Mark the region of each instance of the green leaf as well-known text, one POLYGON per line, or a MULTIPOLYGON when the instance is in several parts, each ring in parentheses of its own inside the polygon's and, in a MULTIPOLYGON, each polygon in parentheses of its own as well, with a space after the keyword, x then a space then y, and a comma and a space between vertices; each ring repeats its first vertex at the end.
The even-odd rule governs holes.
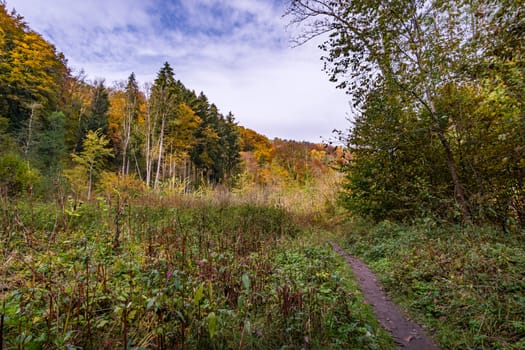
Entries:
POLYGON ((250 279, 248 274, 246 273, 242 275, 242 282, 245 289, 246 290, 248 291, 250 288, 250 279))
POLYGON ((204 285, 204 283, 201 283, 195 292, 194 299, 194 305, 196 306, 199 304, 203 297, 204 285))
POLYGON ((217 318, 214 312, 210 312, 207 317, 208 323, 208 328, 209 334, 211 339, 213 339, 216 333, 217 329, 217 318))
POLYGON ((182 290, 182 285, 179 279, 177 278, 175 278, 174 281, 174 285, 179 291, 182 290))

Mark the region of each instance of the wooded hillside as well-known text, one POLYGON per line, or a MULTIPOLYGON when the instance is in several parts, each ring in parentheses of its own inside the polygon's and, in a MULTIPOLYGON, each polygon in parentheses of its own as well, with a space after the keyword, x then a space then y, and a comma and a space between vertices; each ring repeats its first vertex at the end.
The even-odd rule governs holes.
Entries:
POLYGON ((4 193, 12 195, 28 190, 45 193, 64 181, 75 198, 90 199, 96 189, 110 189, 118 182, 125 187, 188 191, 202 185, 233 185, 247 168, 249 178, 260 183, 273 183, 290 179, 304 182, 308 178, 326 170, 333 159, 333 149, 326 149, 321 145, 279 140, 270 140, 254 131, 238 126, 232 113, 223 115, 202 91, 198 94, 176 79, 174 70, 167 61, 160 69, 154 82, 140 86, 134 74, 130 73, 128 80, 109 86, 103 81, 88 81, 83 72, 75 74, 68 68, 66 58, 24 22, 23 17, 14 12, 8 13, 6 5, 0 4, 1 29, 0 92, 0 162, 2 175, 1 186, 4 193))

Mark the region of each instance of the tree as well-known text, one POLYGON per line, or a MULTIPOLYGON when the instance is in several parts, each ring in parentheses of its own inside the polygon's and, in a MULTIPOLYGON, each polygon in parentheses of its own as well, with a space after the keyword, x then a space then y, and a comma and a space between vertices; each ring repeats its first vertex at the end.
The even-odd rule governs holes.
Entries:
POLYGON ((85 73, 82 70, 74 76, 68 77, 65 82, 64 93, 64 101, 62 110, 66 118, 65 128, 66 130, 66 144, 69 151, 71 152, 80 150, 82 142, 85 136, 83 129, 84 118, 87 118, 91 103, 91 87, 86 81, 85 73))
POLYGON ((140 107, 140 93, 134 73, 131 73, 125 89, 125 112, 122 124, 122 165, 121 174, 128 174, 130 161, 128 153, 132 136, 133 124, 136 122, 139 115, 140 107))
POLYGON ((95 81, 92 91, 91 102, 88 113, 83 121, 83 132, 85 136, 90 131, 100 130, 101 134, 108 135, 108 121, 109 99, 109 95, 103 80, 99 81, 95 81))
POLYGON ((0 196, 16 196, 26 191, 31 192, 33 188, 38 182, 40 179, 40 174, 37 169, 30 166, 27 161, 23 159, 20 155, 14 152, 7 152, 0 155, 0 196))
POLYGON ((141 112, 140 108, 143 101, 142 95, 139 89, 134 73, 132 73, 126 82, 119 82, 110 90, 109 99, 110 106, 108 113, 109 134, 112 144, 115 149, 115 155, 120 161, 120 175, 127 175, 131 167, 135 165, 134 163, 136 156, 134 146, 136 142, 137 130, 141 112))
POLYGON ((171 120, 168 126, 168 146, 170 150, 169 172, 169 176, 173 178, 178 176, 179 181, 187 181, 190 176, 189 171, 191 167, 190 161, 189 152, 194 146, 196 141, 194 135, 197 128, 198 128, 202 121, 186 103, 182 102, 178 106, 175 112, 176 118, 171 120))
POLYGON ((5 151, 9 150, 13 150, 15 147, 15 143, 14 139, 9 131, 9 119, 2 117, 0 117, 0 154, 1 154, 5 151))
POLYGON ((233 115, 230 111, 227 116, 221 120, 220 128, 221 144, 222 149, 221 154, 223 158, 222 162, 224 177, 223 181, 230 185, 233 184, 233 180, 240 170, 240 135, 233 115))
POLYGON ((63 84, 69 75, 64 56, 56 51, 55 47, 46 41, 37 33, 29 29, 21 16, 14 12, 7 14, 5 3, 0 3, 0 115, 10 118, 10 132, 23 135, 21 139, 25 153, 29 153, 29 146, 32 141, 33 123, 37 111, 46 114, 58 109, 63 90, 63 84))
POLYGON ((91 200, 92 186, 93 182, 103 169, 107 159, 113 156, 111 148, 109 146, 109 141, 106 136, 102 134, 100 130, 93 131, 89 130, 83 142, 83 150, 78 154, 72 154, 72 159, 77 165, 76 173, 70 173, 69 180, 78 181, 72 177, 78 173, 83 174, 84 181, 87 182, 87 199, 91 200))
POLYGON ((394 94, 385 87, 370 93, 362 108, 363 112, 356 118, 352 132, 347 141, 350 157, 342 164, 347 178, 343 185, 343 205, 354 213, 377 220, 389 219, 404 220, 408 218, 427 215, 446 216, 450 208, 448 200, 451 188, 443 153, 434 135, 430 131, 416 116, 416 111, 404 108, 405 103, 402 95, 394 94))
POLYGON ((62 162, 66 154, 65 133, 65 115, 61 112, 54 112, 43 119, 41 128, 39 132, 37 148, 37 158, 41 164, 45 172, 49 175, 57 175, 62 169, 62 162))
POLYGON ((216 183, 222 178, 222 169, 219 164, 220 160, 220 137, 218 128, 220 115, 216 106, 208 103, 208 99, 201 93, 198 99, 199 103, 197 110, 197 114, 203 120, 195 131, 195 143, 190 153, 192 161, 195 165, 202 173, 203 178, 206 178, 206 182, 209 184, 213 182, 216 183))
POLYGON ((459 111, 444 111, 436 104, 448 86, 468 83, 472 79, 471 68, 480 62, 487 51, 486 40, 491 37, 486 24, 492 21, 490 14, 501 12, 508 3, 517 6, 515 1, 421 1, 417 0, 371 1, 292 0, 288 11, 293 23, 305 24, 307 29, 297 39, 301 43, 323 34, 329 33, 329 39, 321 46, 328 54, 324 57, 325 69, 329 72, 331 80, 339 83, 338 87, 347 89, 354 100, 354 106, 360 109, 367 103, 368 96, 381 86, 387 86, 391 94, 403 94, 405 107, 416 112, 414 117, 425 123, 420 127, 426 128, 439 139, 453 189, 453 196, 459 205, 464 222, 470 222, 473 211, 465 185, 468 180, 459 165, 462 144, 454 146, 452 129, 457 127, 459 111))
POLYGON ((177 105, 175 90, 175 83, 173 70, 167 61, 159 72, 151 89, 151 95, 149 96, 148 123, 147 153, 146 176, 146 183, 149 187, 152 175, 154 155, 156 155, 156 167, 154 183, 154 188, 158 188, 160 182, 161 172, 161 168, 164 152, 164 140, 167 119, 174 116, 174 111, 177 105))
POLYGON ((27 157, 31 147, 35 143, 34 138, 35 128, 37 128, 38 118, 38 111, 42 106, 38 103, 34 102, 28 105, 31 111, 29 118, 27 121, 27 126, 24 128, 22 136, 22 146, 23 152, 25 157, 27 157))

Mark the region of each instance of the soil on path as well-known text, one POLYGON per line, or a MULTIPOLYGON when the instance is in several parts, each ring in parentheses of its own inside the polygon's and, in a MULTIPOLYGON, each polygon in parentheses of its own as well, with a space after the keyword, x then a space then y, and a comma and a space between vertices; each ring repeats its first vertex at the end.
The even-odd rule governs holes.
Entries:
POLYGON ((391 333, 399 349, 420 350, 439 350, 435 343, 424 332, 423 328, 405 317, 397 305, 390 301, 378 283, 377 276, 363 262, 349 254, 335 242, 331 242, 335 251, 344 257, 345 261, 351 265, 354 274, 361 287, 361 290, 366 300, 373 308, 377 319, 384 328, 391 333))

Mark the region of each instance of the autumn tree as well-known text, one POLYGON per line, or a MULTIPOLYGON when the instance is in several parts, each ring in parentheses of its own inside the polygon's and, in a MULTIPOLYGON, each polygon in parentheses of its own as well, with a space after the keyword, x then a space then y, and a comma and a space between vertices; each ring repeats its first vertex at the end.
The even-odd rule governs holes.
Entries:
POLYGON ((120 161, 119 167, 121 175, 128 175, 131 167, 135 165, 136 151, 134 143, 137 133, 141 104, 143 101, 142 94, 138 86, 134 73, 132 73, 126 82, 119 82, 110 90, 109 99, 108 122, 109 136, 115 149, 115 155, 120 161))
POLYGON ((195 145, 196 140, 194 134, 202 121, 186 103, 183 102, 178 104, 175 113, 176 117, 170 121, 168 129, 169 164, 169 177, 176 178, 180 181, 186 182, 190 178, 191 162, 189 152, 195 145))
POLYGON ((72 159, 76 165, 76 167, 73 171, 69 173, 69 179, 73 182, 84 181, 87 185, 87 200, 91 199, 93 184, 103 169, 108 158, 113 157, 113 154, 107 137, 102 134, 100 130, 93 131, 89 130, 83 142, 82 151, 78 154, 72 154, 72 159))
MULTIPOLYGON (((292 0, 288 11, 293 23, 305 25, 303 33, 297 39, 301 43, 320 35, 329 34, 328 38, 322 46, 327 54, 324 58, 326 70, 339 87, 347 90, 354 100, 354 106, 363 116, 360 127, 354 129, 349 139, 350 143, 361 139, 358 134, 374 127, 374 123, 382 123, 381 118, 398 118, 399 122, 388 125, 383 137, 395 140, 401 136, 414 135, 420 130, 428 130, 427 145, 441 147, 434 151, 443 156, 436 159, 439 163, 429 163, 434 170, 444 164, 448 173, 442 178, 450 182, 448 192, 457 204, 463 221, 469 222, 476 211, 472 202, 480 189, 473 185, 469 165, 464 163, 467 144, 460 141, 467 139, 476 132, 476 127, 462 128, 468 118, 461 108, 466 106, 453 101, 457 96, 450 91, 466 92, 471 86, 478 90, 484 83, 478 79, 481 75, 476 70, 491 53, 490 43, 498 21, 516 25, 512 9, 520 13, 519 4, 514 1, 393 1, 385 2, 292 0), (381 116, 374 117, 380 110, 377 104, 391 104, 397 112, 381 116), (385 92, 396 98, 376 96, 378 91, 385 92), (395 130, 395 125, 404 125, 405 129, 395 130), (460 128, 463 136, 458 138, 460 128)), ((394 192, 401 187, 395 181, 387 186, 394 192)), ((352 163, 356 164, 364 154, 355 155, 352 163)), ((371 144, 361 144, 361 149, 374 149, 371 144)), ((479 139, 475 142, 487 143, 488 139, 479 139)), ((423 147, 420 141, 411 147, 423 147)), ((374 174, 369 174, 370 180, 374 183, 374 174)), ((379 158, 383 160, 390 154, 386 153, 379 158)), ((419 162, 421 157, 416 157, 411 161, 419 162)), ((374 143, 375 139, 369 137, 368 142, 374 143)), ((398 152, 392 154, 396 157, 403 154, 398 152)), ((487 74, 488 69, 480 68, 487 74)), ((354 191, 349 196, 356 196, 354 191)))
POLYGON ((63 83, 69 74, 63 54, 57 53, 54 46, 47 42, 37 33, 29 29, 21 16, 14 11, 8 14, 5 3, 0 3, 0 115, 9 118, 11 131, 20 135, 20 140, 24 145, 24 152, 28 154, 30 146, 33 141, 33 123, 37 118, 37 114, 45 115, 58 109, 63 88, 63 83))

